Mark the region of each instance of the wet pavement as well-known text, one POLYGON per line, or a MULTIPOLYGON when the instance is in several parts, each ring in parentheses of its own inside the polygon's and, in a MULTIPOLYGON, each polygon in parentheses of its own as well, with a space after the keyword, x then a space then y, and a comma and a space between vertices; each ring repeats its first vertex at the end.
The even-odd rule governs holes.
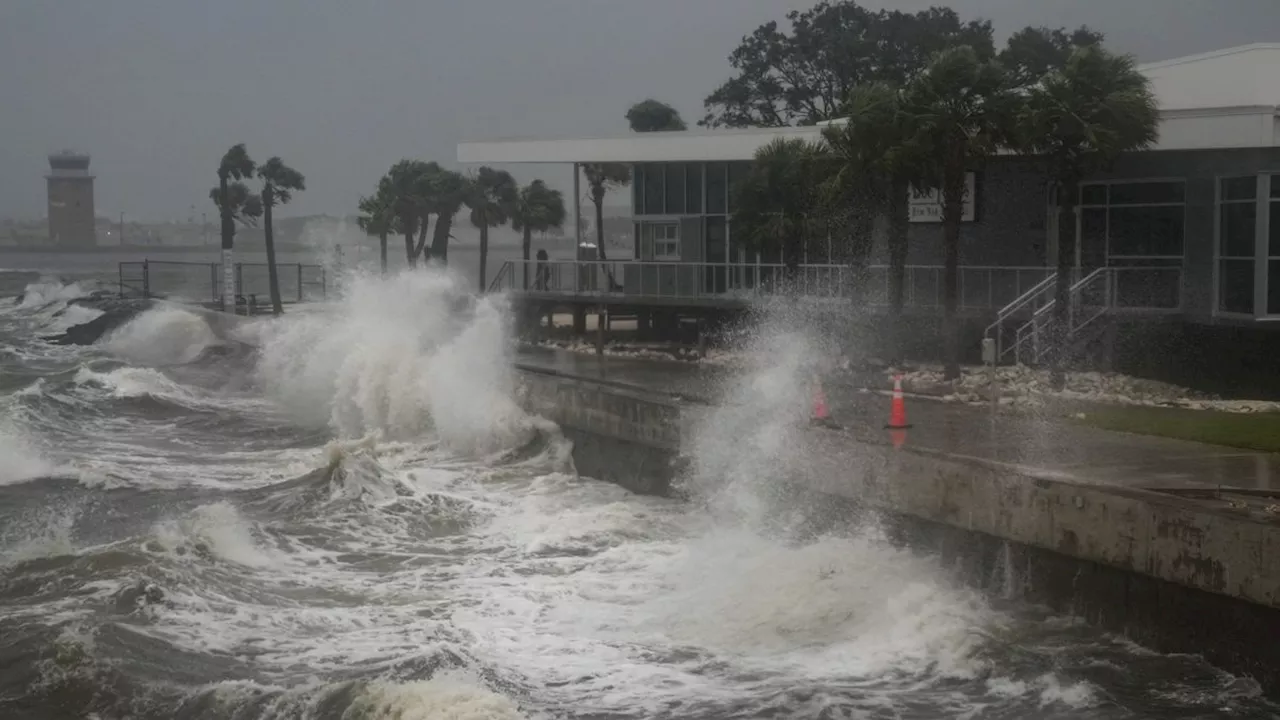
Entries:
MULTIPOLYGON (((1280 499, 1280 455, 1255 452, 1172 439, 1106 431, 1020 411, 1000 410, 909 397, 906 402, 910 430, 905 431, 904 446, 1007 465, 1027 474, 1185 494, 1201 491, 1241 490, 1250 505, 1261 503, 1273 508, 1272 490, 1280 499)), ((729 370, 688 363, 594 356, 555 350, 538 349, 520 352, 520 364, 590 379, 633 386, 651 392, 711 403, 729 370)), ((823 432, 849 433, 862 441, 888 443, 893 440, 884 426, 888 419, 891 399, 887 394, 829 383, 825 390, 832 418, 842 428, 823 432)))

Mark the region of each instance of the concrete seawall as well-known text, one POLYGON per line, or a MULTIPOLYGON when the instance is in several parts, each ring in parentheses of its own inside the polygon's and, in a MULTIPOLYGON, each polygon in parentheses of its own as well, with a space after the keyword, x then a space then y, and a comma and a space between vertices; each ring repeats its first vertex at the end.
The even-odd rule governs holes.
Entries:
MULTIPOLYGON (((795 456, 806 459, 789 480, 808 492, 879 512, 897 539, 923 550, 936 552, 960 569, 967 581, 1075 614, 1161 651, 1199 653, 1218 666, 1255 677, 1272 693, 1280 691, 1280 645, 1271 641, 1280 625, 1280 522, 1243 516, 1190 498, 1063 477, 1034 469, 919 449, 896 449, 877 439, 815 429, 804 434, 795 456)), ((531 367, 521 367, 522 391, 527 408, 559 423, 575 443, 574 457, 580 473, 621 484, 640 493, 667 494, 680 468, 683 445, 708 407, 698 402, 619 383, 584 379, 531 367)))

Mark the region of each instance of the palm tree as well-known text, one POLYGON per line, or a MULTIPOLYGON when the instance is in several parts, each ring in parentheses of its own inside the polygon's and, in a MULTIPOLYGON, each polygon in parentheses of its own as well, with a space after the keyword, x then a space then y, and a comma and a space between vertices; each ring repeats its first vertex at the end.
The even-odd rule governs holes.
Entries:
POLYGON ((434 261, 447 265, 448 245, 455 216, 463 204, 468 192, 467 179, 459 173, 442 167, 434 162, 428 164, 428 170, 426 178, 426 209, 428 213, 436 215, 429 255, 434 261))
POLYGON ((903 120, 909 139, 929 160, 921 175, 932 187, 941 187, 943 204, 944 274, 944 307, 947 359, 945 377, 953 380, 960 376, 960 328, 956 321, 960 228, 962 220, 966 172, 1011 143, 1011 125, 1017 109, 1017 97, 1012 93, 1004 70, 995 61, 983 61, 971 46, 957 46, 940 52, 921 75, 912 80, 905 91, 903 120))
POLYGON ((789 275, 793 276, 801 261, 807 233, 817 213, 822 209, 824 175, 833 165, 824 145, 797 139, 790 140, 779 138, 760 148, 755 154, 751 169, 736 192, 734 202, 735 212, 732 220, 735 237, 741 238, 746 245, 758 250, 778 246, 789 275))
POLYGON ((284 164, 279 156, 274 156, 258 168, 258 176, 263 182, 261 195, 264 223, 264 235, 268 267, 269 291, 274 315, 279 315, 283 312, 275 255, 272 213, 275 205, 284 205, 291 201, 293 193, 305 190, 305 178, 300 172, 284 164))
POLYGON ((398 232, 398 222, 393 210, 393 201, 390 197, 386 184, 380 181, 378 190, 372 196, 360 198, 358 207, 361 214, 357 219, 357 224, 367 235, 379 237, 380 246, 380 261, 381 275, 386 276, 388 268, 388 236, 398 232))
POLYGON ((473 225, 480 230, 479 292, 484 293, 486 289, 487 272, 487 260, 489 229, 506 224, 511 216, 517 202, 518 190, 514 178, 507 172, 483 166, 471 180, 465 203, 471 208, 470 219, 473 225))
MULTIPOLYGON (((901 90, 887 84, 872 83, 856 87, 850 94, 842 113, 848 120, 843 124, 829 126, 823 134, 835 163, 827 190, 828 197, 848 206, 854 202, 866 205, 865 224, 857 226, 854 239, 855 260, 869 255, 869 225, 875 214, 884 214, 888 220, 888 249, 889 253, 888 300, 890 315, 899 316, 903 311, 909 223, 909 195, 911 186, 921 184, 924 163, 919 156, 918 146, 912 142, 905 122, 901 90)), ((903 345, 901 336, 892 340, 892 354, 900 360, 903 345)), ((900 323, 892 323, 895 328, 902 327, 900 323)))
POLYGON ((1076 232, 1076 208, 1082 177, 1108 169, 1122 153, 1148 148, 1158 137, 1159 109, 1146 77, 1136 69, 1131 57, 1112 54, 1096 44, 1075 48, 1063 69, 1049 72, 1027 91, 1025 105, 1017 120, 1026 148, 1044 157, 1056 186, 1058 199, 1059 231, 1053 329, 1054 343, 1052 382, 1059 390, 1065 383, 1065 364, 1069 334, 1067 314, 1076 232))
POLYGON ((529 266, 533 232, 546 232, 554 228, 560 228, 564 223, 566 212, 562 192, 550 188, 541 180, 535 180, 528 185, 521 188, 511 216, 512 228, 522 232, 523 280, 522 289, 527 290, 529 286, 529 266))
MULTIPOLYGON (((235 233, 236 213, 254 209, 247 206, 249 193, 247 187, 242 187, 243 193, 232 187, 233 181, 237 182, 252 177, 256 163, 249 157, 244 143, 231 146, 221 159, 217 170, 218 186, 211 191, 210 196, 219 210, 221 223, 221 239, 223 274, 223 290, 224 306, 234 313, 236 305, 234 295, 233 243, 235 233), (232 302, 225 302, 229 296, 232 302), (221 202, 226 197, 229 202, 221 202)), ((246 212, 243 216, 254 217, 246 212)))
POLYGON ((608 190, 627 186, 631 180, 630 166, 618 163, 588 163, 581 166, 588 184, 595 209, 595 222, 597 238, 598 258, 602 261, 607 261, 605 246, 603 214, 603 202, 608 190))
POLYGON ((425 233, 425 220, 430 168, 428 163, 417 160, 405 159, 394 164, 380 183, 380 193, 384 184, 398 228, 403 235, 407 262, 410 267, 416 267, 418 251, 414 239, 421 226, 425 233))

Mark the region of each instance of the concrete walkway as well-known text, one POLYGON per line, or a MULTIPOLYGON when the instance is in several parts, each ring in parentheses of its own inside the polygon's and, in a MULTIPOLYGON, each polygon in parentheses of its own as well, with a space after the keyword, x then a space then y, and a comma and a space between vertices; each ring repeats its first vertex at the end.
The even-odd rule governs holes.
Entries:
MULTIPOLYGON (((1205 495, 1213 502, 1261 510, 1280 501, 1280 455, 1247 451, 1180 440, 1106 431, 1005 409, 997 414, 986 408, 909 398, 906 412, 912 428, 905 433, 905 446, 1016 467, 1022 474, 1100 484, 1127 486, 1184 495, 1205 495)), ((585 355, 542 349, 520 353, 520 364, 608 382, 634 386, 647 391, 712 403, 729 370, 683 363, 585 355)), ((885 428, 891 399, 883 394, 833 386, 825 388, 833 420, 842 428, 821 432, 856 436, 859 440, 886 444, 893 441, 885 428)))

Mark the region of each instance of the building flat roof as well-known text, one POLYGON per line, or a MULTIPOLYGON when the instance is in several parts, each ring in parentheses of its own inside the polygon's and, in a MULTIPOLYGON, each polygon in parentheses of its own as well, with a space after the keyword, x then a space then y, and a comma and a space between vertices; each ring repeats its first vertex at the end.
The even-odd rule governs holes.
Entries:
MULTIPOLYGON (((1138 69, 1148 75, 1161 109, 1160 137, 1152 150, 1224 149, 1280 146, 1280 126, 1277 122, 1277 110, 1280 105, 1280 43, 1260 43, 1140 65, 1138 69)), ((551 138, 518 138, 466 141, 457 145, 457 161, 464 164, 721 161, 750 160, 758 149, 776 138, 819 139, 823 128, 818 126, 619 134, 605 137, 551 138)))

